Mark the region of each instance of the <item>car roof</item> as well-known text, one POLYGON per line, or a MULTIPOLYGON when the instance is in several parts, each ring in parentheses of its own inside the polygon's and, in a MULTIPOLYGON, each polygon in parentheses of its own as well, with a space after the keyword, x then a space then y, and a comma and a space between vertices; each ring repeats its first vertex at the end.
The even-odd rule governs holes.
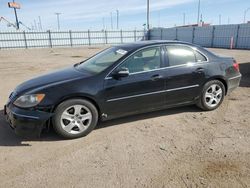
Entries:
POLYGON ((183 44, 192 46, 196 47, 197 46, 191 43, 181 41, 169 40, 147 40, 145 41, 139 41, 137 42, 124 44, 118 45, 116 46, 118 47, 128 51, 135 50, 145 47, 154 45, 169 44, 183 44))

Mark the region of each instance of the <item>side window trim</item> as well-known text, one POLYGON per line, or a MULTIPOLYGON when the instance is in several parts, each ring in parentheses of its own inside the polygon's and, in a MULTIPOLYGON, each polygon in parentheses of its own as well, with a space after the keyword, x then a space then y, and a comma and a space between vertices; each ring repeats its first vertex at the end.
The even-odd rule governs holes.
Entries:
POLYGON ((169 67, 168 58, 166 47, 165 45, 161 47, 162 55, 162 69, 169 67))
POLYGON ((192 49, 196 52, 195 55, 196 61, 197 63, 208 62, 208 60, 207 56, 202 53, 202 52, 197 49, 192 49), (206 59, 205 61, 199 61, 198 62, 197 57, 196 53, 198 53, 206 59))
POLYGON ((117 67, 119 67, 123 62, 136 53, 141 50, 153 47, 161 47, 159 48, 163 49, 163 55, 161 55, 161 68, 152 70, 144 71, 135 73, 134 74, 138 74, 142 73, 155 71, 169 68, 182 66, 186 66, 187 64, 180 65, 174 66, 169 66, 169 61, 166 47, 171 45, 171 46, 175 45, 176 46, 185 46, 191 48, 193 50, 195 50, 205 57, 207 61, 199 62, 195 62, 198 63, 207 63, 209 62, 209 58, 203 53, 198 49, 197 49, 194 47, 188 45, 182 44, 162 44, 160 45, 155 45, 149 46, 139 49, 135 51, 129 55, 123 60, 119 63, 106 75, 104 79, 107 80, 112 79, 111 75, 113 71, 115 71, 117 67))
POLYGON ((167 49, 167 45, 164 46, 165 55, 166 63, 166 67, 170 67, 169 60, 168 52, 167 49))
POLYGON ((164 50, 165 46, 161 45, 163 46, 159 46, 160 48, 160 56, 161 60, 160 69, 166 68, 167 66, 166 58, 165 49, 164 50))

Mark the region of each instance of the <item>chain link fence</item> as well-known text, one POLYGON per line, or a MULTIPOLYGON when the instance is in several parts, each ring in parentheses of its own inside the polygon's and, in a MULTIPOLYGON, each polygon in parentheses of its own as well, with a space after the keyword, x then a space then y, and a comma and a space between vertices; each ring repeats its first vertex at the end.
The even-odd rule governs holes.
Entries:
POLYGON ((108 31, 93 31, 87 30, 89 31, 54 31, 40 32, 28 31, 6 32, 0 32, 0 49, 23 48, 42 48, 51 47, 49 48, 58 47, 71 47, 89 45, 98 45, 113 44, 117 44, 133 42, 145 39, 145 31, 141 30, 136 30, 130 31, 132 30, 108 31))

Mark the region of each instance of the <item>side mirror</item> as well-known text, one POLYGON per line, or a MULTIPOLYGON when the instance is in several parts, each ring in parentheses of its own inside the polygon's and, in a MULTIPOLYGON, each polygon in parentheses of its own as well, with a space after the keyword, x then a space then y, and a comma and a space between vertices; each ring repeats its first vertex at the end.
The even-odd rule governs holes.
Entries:
POLYGON ((113 75, 114 78, 117 79, 124 77, 128 77, 129 75, 129 70, 126 68, 120 68, 122 69, 118 69, 113 75))

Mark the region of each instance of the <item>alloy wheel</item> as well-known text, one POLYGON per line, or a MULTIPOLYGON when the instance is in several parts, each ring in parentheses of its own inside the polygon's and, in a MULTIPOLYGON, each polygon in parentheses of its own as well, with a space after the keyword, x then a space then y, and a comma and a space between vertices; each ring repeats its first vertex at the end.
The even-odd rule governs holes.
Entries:
POLYGON ((71 134, 78 134, 84 132, 90 125, 92 121, 92 114, 90 110, 90 109, 83 105, 74 105, 69 107, 64 111, 63 112, 61 116, 61 125, 63 129, 67 132, 71 134))
POLYGON ((208 90, 207 88, 204 98, 205 96, 205 101, 206 105, 212 108, 216 107, 220 103, 223 96, 223 91, 220 85, 216 84, 212 84, 212 85, 208 87, 208 90))

